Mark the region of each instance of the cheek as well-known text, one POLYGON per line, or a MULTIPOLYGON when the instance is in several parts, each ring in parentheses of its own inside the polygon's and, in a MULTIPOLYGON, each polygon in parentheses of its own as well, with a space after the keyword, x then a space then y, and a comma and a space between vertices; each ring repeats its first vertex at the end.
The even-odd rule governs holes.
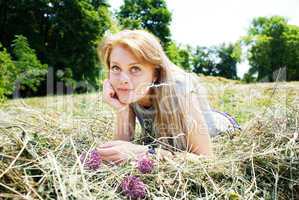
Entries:
POLYGON ((110 81, 113 86, 119 86, 122 82, 122 80, 121 82, 122 78, 120 74, 116 74, 110 73, 109 78, 110 81))
POLYGON ((118 79, 113 76, 110 76, 109 78, 110 82, 112 85, 113 87, 114 85, 114 87, 118 85, 118 79))
POLYGON ((151 82, 148 82, 145 81, 141 82, 135 83, 135 87, 133 88, 135 88, 134 92, 139 95, 145 95, 147 94, 149 90, 149 86, 151 82))
POLYGON ((139 90, 143 91, 147 93, 150 88, 149 87, 152 83, 153 77, 149 75, 151 74, 149 72, 147 75, 142 77, 138 83, 138 86, 139 90))

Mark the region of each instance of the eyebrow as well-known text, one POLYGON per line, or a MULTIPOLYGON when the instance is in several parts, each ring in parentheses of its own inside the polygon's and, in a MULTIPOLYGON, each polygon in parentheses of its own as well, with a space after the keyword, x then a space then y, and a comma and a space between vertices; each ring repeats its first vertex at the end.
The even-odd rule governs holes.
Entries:
MULTIPOLYGON (((142 63, 136 62, 132 62, 134 63, 130 63, 129 65, 140 64, 142 63)), ((119 63, 115 61, 112 61, 110 62, 118 65, 121 65, 119 63)))

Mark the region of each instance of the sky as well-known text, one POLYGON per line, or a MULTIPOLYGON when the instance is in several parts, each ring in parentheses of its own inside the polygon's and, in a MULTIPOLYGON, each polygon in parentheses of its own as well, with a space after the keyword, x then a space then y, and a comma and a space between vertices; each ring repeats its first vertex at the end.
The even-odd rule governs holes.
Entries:
MULTIPOLYGON (((287 17, 289 24, 299 25, 299 0, 219 0, 166 0, 167 6, 172 13, 172 21, 170 27, 173 40, 180 44, 188 44, 192 46, 209 46, 218 45, 222 43, 236 42, 240 37, 246 35, 249 26, 253 18, 261 16, 266 16, 279 15, 287 17)), ((237 66, 238 76, 241 77, 248 71, 249 67, 248 62, 245 60, 237 66)), ((112 9, 118 9, 123 2, 123 0, 109 0, 112 9)))

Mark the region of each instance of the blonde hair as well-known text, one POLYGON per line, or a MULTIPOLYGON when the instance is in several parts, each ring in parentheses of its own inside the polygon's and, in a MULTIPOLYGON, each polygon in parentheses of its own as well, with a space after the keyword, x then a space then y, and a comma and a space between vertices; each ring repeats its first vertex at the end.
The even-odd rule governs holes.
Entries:
POLYGON ((154 97, 152 98, 154 107, 156 111, 153 129, 158 137, 158 142, 167 147, 174 147, 175 150, 186 150, 188 147, 186 136, 197 122, 194 121, 196 107, 201 105, 199 98, 193 98, 194 94, 203 94, 203 88, 196 92, 196 87, 200 86, 199 77, 193 73, 188 73, 171 62, 165 53, 157 37, 145 30, 124 30, 115 34, 107 36, 100 44, 98 47, 98 54, 100 59, 109 70, 110 53, 115 45, 122 44, 129 48, 134 55, 138 58, 144 60, 157 66, 158 73, 159 77, 155 83, 164 87, 153 87, 154 97), (178 87, 172 87, 177 80, 185 81, 186 85, 183 91, 178 91, 178 87), (171 125, 171 128, 164 128, 165 125, 171 125), (174 139, 171 143, 171 138, 174 139), (184 94, 182 92, 188 92, 184 94))

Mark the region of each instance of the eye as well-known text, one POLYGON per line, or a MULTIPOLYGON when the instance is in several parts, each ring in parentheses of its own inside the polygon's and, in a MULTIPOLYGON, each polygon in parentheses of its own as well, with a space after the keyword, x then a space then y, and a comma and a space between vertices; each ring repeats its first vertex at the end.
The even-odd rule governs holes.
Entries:
POLYGON ((131 72, 133 73, 137 73, 141 71, 140 67, 134 66, 131 68, 131 72))
POLYGON ((114 65, 111 67, 111 71, 114 72, 119 72, 120 70, 120 68, 118 66, 114 65))

